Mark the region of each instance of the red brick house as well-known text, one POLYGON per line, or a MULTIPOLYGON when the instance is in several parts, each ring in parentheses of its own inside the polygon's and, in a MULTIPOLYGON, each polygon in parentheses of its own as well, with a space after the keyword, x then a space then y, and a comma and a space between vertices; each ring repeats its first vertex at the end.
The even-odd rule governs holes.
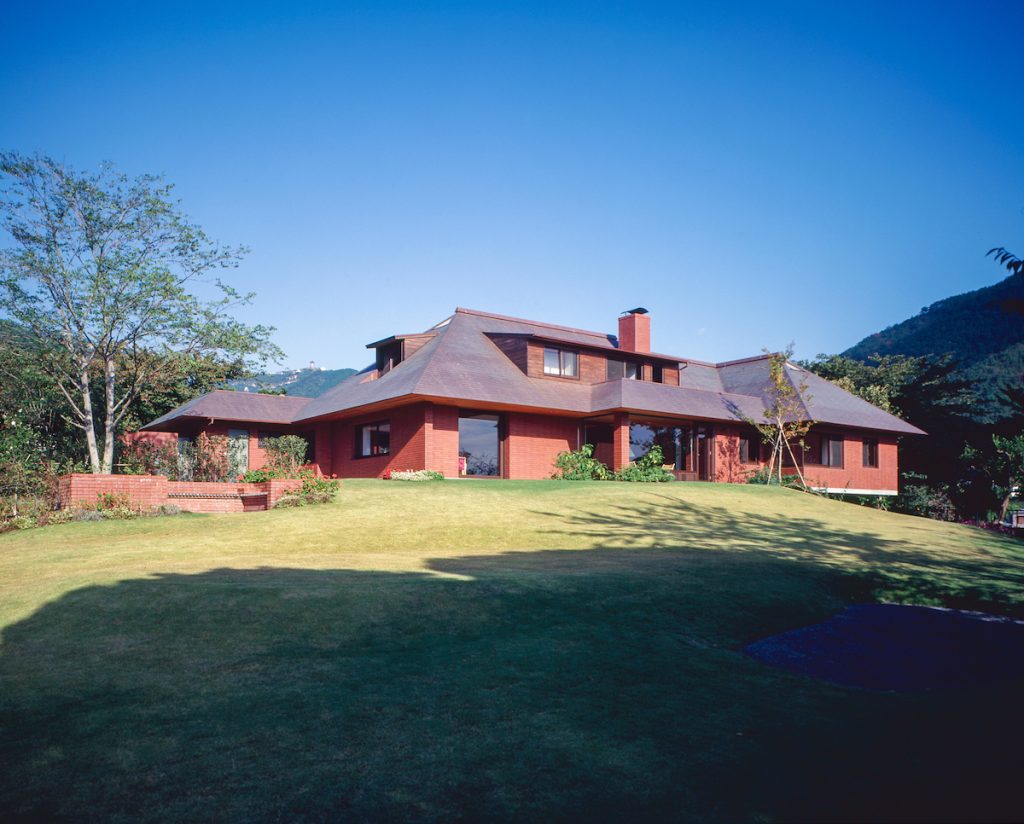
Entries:
MULTIPOLYGON (((662 446, 666 462, 680 480, 740 481, 767 461, 767 450, 747 420, 761 418, 768 375, 767 355, 715 364, 651 352, 649 315, 642 308, 621 315, 617 336, 458 308, 452 316, 422 333, 393 335, 367 345, 375 352, 375 363, 316 399, 226 391, 210 392, 149 423, 143 430, 158 438, 189 438, 202 431, 226 434, 251 469, 263 464, 262 439, 281 433, 299 433, 311 443, 311 458, 324 473, 347 477, 378 477, 393 469, 433 469, 449 477, 465 476, 531 479, 550 478, 557 453, 594 443, 597 457, 616 470, 645 453, 654 442, 662 446)), ((786 369, 795 386, 806 384, 808 418, 814 421, 803 462, 803 471, 814 486, 838 492, 895 495, 898 486, 897 437, 923 431, 791 363, 786 369)))

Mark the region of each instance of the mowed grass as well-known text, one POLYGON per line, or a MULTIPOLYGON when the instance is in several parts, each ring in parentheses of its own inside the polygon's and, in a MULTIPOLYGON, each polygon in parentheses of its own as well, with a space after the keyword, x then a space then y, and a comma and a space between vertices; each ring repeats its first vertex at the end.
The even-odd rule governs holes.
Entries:
POLYGON ((771 668, 742 654, 743 644, 825 618, 850 603, 889 600, 977 608, 1008 615, 1024 615, 1024 544, 987 533, 762 487, 451 481, 425 484, 347 480, 334 505, 236 516, 199 516, 66 525, 0 536, 0 819, 313 821, 362 820, 715 820, 1024 818, 1017 776, 1024 720, 1018 681, 969 690, 894 695, 840 687, 771 668))

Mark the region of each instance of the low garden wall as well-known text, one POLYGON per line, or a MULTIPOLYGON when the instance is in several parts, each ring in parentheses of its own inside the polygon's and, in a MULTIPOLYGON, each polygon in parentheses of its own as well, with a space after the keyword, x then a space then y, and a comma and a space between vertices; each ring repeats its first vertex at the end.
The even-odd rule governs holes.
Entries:
POLYGON ((58 495, 61 508, 95 508, 101 495, 109 494, 125 499, 131 509, 148 510, 167 504, 173 504, 185 511, 211 513, 227 513, 264 510, 272 507, 285 494, 299 490, 303 482, 299 479, 278 479, 255 483, 231 482, 227 483, 171 481, 160 475, 124 475, 76 473, 60 477, 58 484, 58 495))

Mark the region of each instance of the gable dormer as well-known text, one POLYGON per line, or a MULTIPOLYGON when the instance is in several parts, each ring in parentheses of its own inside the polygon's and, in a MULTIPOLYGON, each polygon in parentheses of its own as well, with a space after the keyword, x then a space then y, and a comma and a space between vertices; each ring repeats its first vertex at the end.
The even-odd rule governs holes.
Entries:
POLYGON ((368 344, 366 348, 375 350, 376 359, 375 363, 377 375, 382 376, 397 366, 409 357, 431 339, 437 333, 427 333, 408 335, 396 335, 368 344))

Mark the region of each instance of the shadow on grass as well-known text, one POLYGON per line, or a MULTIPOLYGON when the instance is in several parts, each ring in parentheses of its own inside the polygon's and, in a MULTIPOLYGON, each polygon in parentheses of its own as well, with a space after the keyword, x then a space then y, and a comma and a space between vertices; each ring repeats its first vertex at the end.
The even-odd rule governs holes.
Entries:
POLYGON ((0 818, 24 819, 337 821, 342 820, 659 820, 1021 818, 1015 755, 1024 727, 1015 686, 920 696, 877 694, 841 688, 766 667, 736 649, 750 639, 823 618, 843 604, 843 576, 828 567, 753 550, 722 553, 675 548, 644 552, 626 549, 535 552, 434 560, 434 569, 470 577, 462 581, 424 574, 284 569, 216 570, 194 575, 166 575, 74 590, 3 632, 0 654, 0 818))
MULTIPOLYGON (((847 528, 813 517, 801 517, 783 509, 759 515, 748 510, 740 514, 724 507, 691 503, 669 495, 653 492, 645 494, 643 503, 633 500, 627 505, 604 505, 601 512, 577 511, 573 513, 534 511, 552 519, 551 536, 587 536, 596 546, 608 548, 645 547, 756 553, 770 547, 773 558, 828 568, 842 574, 847 599, 909 603, 985 611, 1024 619, 1024 546, 999 535, 963 533, 961 548, 928 546, 934 538, 925 521, 919 528, 905 521, 901 527, 902 534, 920 529, 922 537, 913 544, 875 532, 847 528)), ((764 499, 781 507, 786 505, 788 494, 764 499)), ((836 505, 852 507, 851 519, 864 513, 851 505, 836 505)))

